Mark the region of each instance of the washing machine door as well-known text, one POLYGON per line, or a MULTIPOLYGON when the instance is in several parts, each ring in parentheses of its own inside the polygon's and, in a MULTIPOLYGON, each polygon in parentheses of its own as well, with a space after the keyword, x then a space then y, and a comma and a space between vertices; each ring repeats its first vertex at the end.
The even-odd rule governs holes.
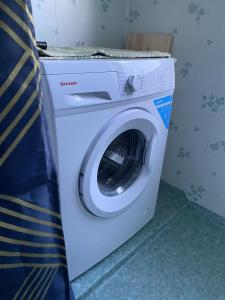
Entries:
POLYGON ((97 216, 102 217, 110 217, 119 214, 135 201, 144 189, 146 185, 150 180, 150 176, 154 169, 154 156, 157 155, 157 149, 159 145, 159 138, 157 132, 157 122, 152 114, 141 109, 129 109, 117 115, 106 124, 99 133, 93 142, 86 155, 80 171, 79 186, 79 190, 81 201, 88 211, 97 216))

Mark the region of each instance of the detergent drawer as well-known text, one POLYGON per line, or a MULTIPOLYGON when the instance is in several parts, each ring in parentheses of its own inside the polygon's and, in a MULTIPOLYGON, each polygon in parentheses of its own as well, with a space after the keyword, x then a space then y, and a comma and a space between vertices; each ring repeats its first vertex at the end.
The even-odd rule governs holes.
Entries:
POLYGON ((94 73, 72 74, 48 75, 43 75, 44 101, 50 101, 53 109, 54 110, 68 109, 80 107, 88 105, 94 105, 100 103, 104 103, 110 101, 115 101, 120 100, 120 96, 118 78, 117 72, 106 72, 104 73, 94 73))

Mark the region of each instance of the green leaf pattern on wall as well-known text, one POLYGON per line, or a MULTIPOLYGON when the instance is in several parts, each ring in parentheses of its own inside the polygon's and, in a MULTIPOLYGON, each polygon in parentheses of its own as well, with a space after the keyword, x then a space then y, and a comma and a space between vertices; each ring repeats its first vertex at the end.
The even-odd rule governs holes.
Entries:
POLYGON ((209 46, 213 44, 213 41, 210 39, 207 40, 207 45, 209 46))
POLYGON ((185 150, 183 146, 180 146, 178 149, 177 157, 181 158, 182 159, 186 158, 190 158, 190 153, 189 152, 185 150))
POLYGON ((133 9, 135 10, 130 9, 127 18, 126 16, 126 21, 130 24, 135 23, 141 15, 139 11, 137 10, 139 9, 133 9))
POLYGON ((201 17, 205 15, 205 9, 201 7, 197 4, 193 2, 188 6, 188 12, 193 15, 195 16, 195 20, 198 21, 199 21, 201 17))
POLYGON ((213 112, 218 112, 220 107, 225 105, 225 97, 218 97, 212 94, 209 97, 205 95, 202 96, 203 104, 202 102, 201 108, 208 108, 213 112))
POLYGON ((221 142, 216 142, 211 144, 210 147, 212 151, 217 151, 221 150, 225 151, 225 141, 219 141, 221 142))
POLYGON ((176 26, 175 29, 174 27, 172 32, 175 36, 176 35, 178 34, 178 30, 176 26))
POLYGON ((194 126, 193 131, 195 132, 199 132, 200 128, 198 126, 194 126))
POLYGON ((192 66, 192 63, 188 62, 186 62, 183 66, 183 67, 180 72, 180 73, 183 78, 187 76, 188 75, 190 70, 192 66))
POLYGON ((200 184, 200 186, 192 184, 190 187, 190 192, 189 190, 188 195, 192 201, 198 202, 202 197, 204 192, 206 191, 205 188, 203 188, 200 184))
POLYGON ((103 12, 107 12, 110 6, 111 2, 111 0, 100 0, 102 4, 102 10, 103 12))

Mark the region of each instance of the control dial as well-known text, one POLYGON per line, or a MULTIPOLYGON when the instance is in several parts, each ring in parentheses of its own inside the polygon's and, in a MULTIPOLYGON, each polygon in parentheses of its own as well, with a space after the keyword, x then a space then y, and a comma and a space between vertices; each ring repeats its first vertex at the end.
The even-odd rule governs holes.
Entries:
POLYGON ((129 77, 128 80, 128 85, 131 91, 134 92, 135 92, 139 91, 142 87, 142 81, 140 76, 138 75, 133 75, 129 77))

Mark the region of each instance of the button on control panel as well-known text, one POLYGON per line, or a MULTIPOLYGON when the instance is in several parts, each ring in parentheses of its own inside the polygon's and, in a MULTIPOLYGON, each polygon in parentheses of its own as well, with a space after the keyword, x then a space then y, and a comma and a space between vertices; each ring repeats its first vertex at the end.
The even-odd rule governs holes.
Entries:
POLYGON ((143 74, 133 74, 135 75, 125 74, 121 73, 120 75, 119 73, 119 78, 120 92, 122 97, 124 98, 131 97, 135 96, 135 97, 140 95, 141 96, 145 91, 145 79, 143 74))
POLYGON ((140 76, 138 75, 133 75, 128 77, 128 81, 127 82, 130 88, 131 92, 136 92, 141 90, 142 86, 142 80, 140 76))
POLYGON ((166 89, 166 87, 168 79, 166 75, 158 75, 157 78, 157 85, 159 90, 162 91, 166 89))

